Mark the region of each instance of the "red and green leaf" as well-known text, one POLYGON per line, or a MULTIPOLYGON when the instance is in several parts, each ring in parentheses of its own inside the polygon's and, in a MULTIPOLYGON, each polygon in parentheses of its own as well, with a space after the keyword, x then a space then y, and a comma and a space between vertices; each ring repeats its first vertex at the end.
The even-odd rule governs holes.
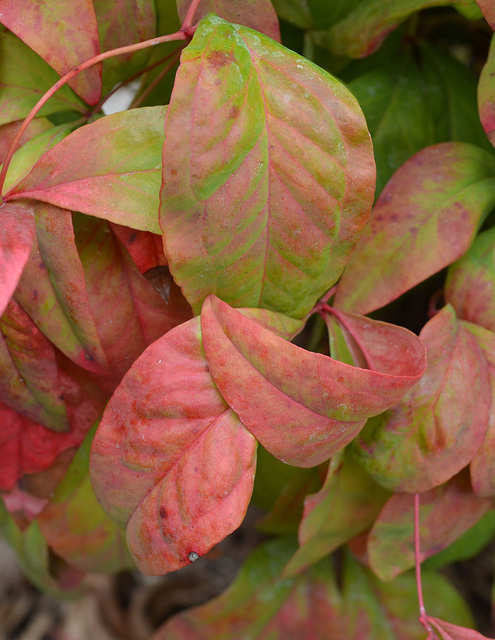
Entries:
POLYGON ((340 281, 334 306, 364 314, 384 306, 408 290, 461 257, 468 249, 480 225, 495 204, 495 157, 483 150, 465 143, 445 143, 432 146, 416 154, 397 171, 382 192, 373 210, 370 221, 340 281))
POLYGON ((495 32, 495 8, 490 0, 476 0, 477 3, 482 12, 484 17, 488 23, 492 28, 495 32))
POLYGON ((490 640, 490 639, 474 630, 449 623, 434 617, 427 616, 426 619, 432 629, 429 633, 427 640, 490 640))
MULTIPOLYGON (((23 122, 21 119, 7 124, 0 125, 0 162, 2 162, 10 147, 12 142, 23 122)), ((23 145, 32 138, 48 130, 53 128, 53 125, 47 118, 41 117, 39 118, 34 118, 29 125, 19 141, 19 146, 23 145)))
POLYGON ((296 317, 304 317, 318 297, 337 280, 366 222, 373 196, 375 172, 368 131, 360 108, 348 90, 320 68, 264 36, 243 27, 235 27, 213 15, 203 19, 191 44, 184 50, 166 119, 160 220, 164 233, 165 250, 173 275, 196 313, 209 293, 214 293, 233 306, 262 306, 296 317))
MULTIPOLYGON (((30 0, 2 0, 0 22, 20 38, 55 70, 61 77, 88 59, 100 54, 97 22, 92 0, 45 0, 41 3, 30 0)), ((88 103, 92 105, 97 104, 101 94, 101 66, 96 65, 74 76, 68 83, 76 93, 88 103)))
POLYGON ((469 464, 484 439, 488 426, 491 395, 488 363, 474 336, 456 317, 453 308, 448 305, 423 328, 420 337, 427 349, 428 365, 425 374, 415 387, 408 391, 397 405, 384 413, 370 420, 351 447, 357 461, 383 486, 397 491, 422 492, 444 483, 469 464), (466 394, 466 384, 470 386, 466 394))

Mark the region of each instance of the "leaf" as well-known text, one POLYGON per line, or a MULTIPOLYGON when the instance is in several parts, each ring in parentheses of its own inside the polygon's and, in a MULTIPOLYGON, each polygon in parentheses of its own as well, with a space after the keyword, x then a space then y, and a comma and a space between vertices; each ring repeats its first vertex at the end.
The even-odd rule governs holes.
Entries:
POLYGON ((138 568, 145 573, 157 575, 173 571, 191 563, 190 554, 202 555, 240 525, 248 505, 253 486, 256 456, 256 442, 222 398, 211 377, 202 351, 199 319, 193 319, 177 327, 152 344, 132 366, 108 404, 93 443, 91 463, 91 478, 99 503, 118 524, 127 524, 127 542, 138 568))
MULTIPOLYGON (((492 145, 495 145, 495 110, 494 106, 495 92, 493 80, 493 76, 495 65, 495 36, 492 36, 490 47, 487 60, 481 72, 478 88, 478 103, 480 120, 487 135, 492 145)), ((495 9, 492 9, 493 13, 493 19, 490 17, 491 24, 495 24, 495 9)))
POLYGON ((421 377, 425 364, 423 347, 414 335, 407 331, 396 328, 397 350, 388 350, 387 354, 377 354, 378 371, 362 369, 341 363, 321 354, 312 353, 283 340, 211 295, 204 303, 201 318, 204 352, 213 378, 222 395, 244 424, 270 453, 284 462, 295 466, 310 467, 319 464, 340 450, 353 439, 363 426, 365 419, 396 403, 403 393, 421 377), (396 358, 400 352, 400 363, 396 358))
POLYGON ((294 575, 329 554, 350 539, 370 528, 390 494, 378 485, 354 462, 344 455, 344 459, 333 458, 329 467, 327 478, 321 490, 317 493, 307 497, 304 504, 304 513, 300 525, 298 534, 300 547, 289 561, 284 570, 284 576, 294 575))
POLYGON ((25 204, 21 205, 4 203, 0 208, 0 281, 1 285, 0 294, 0 317, 4 312, 6 307, 16 288, 24 268, 28 260, 35 236, 34 217, 32 209, 25 204))
MULTIPOLYGON (((61 3, 57 0, 45 0, 41 3, 30 0, 2 0, 0 22, 20 38, 46 61, 61 77, 88 59, 100 54, 97 23, 92 0, 65 0, 61 3)), ((89 104, 96 105, 101 95, 101 66, 95 65, 73 77, 67 84, 89 104)))
POLYGON ((75 240, 82 266, 89 304, 89 311, 95 323, 97 333, 106 357, 118 381, 148 345, 174 327, 191 317, 191 311, 177 287, 170 287, 168 296, 164 296, 139 271, 131 257, 112 232, 107 222, 74 213, 75 240))
POLYGON ((158 195, 160 176, 160 152, 163 141, 163 120, 166 107, 136 109, 118 113, 104 117, 75 131, 40 158, 29 174, 7 194, 7 198, 32 198, 53 204, 59 207, 84 213, 138 229, 160 233, 158 222, 158 195), (71 157, 71 162, 67 164, 67 157, 71 157))
POLYGON ((495 32, 495 7, 492 5, 491 0, 476 0, 477 3, 482 12, 484 17, 488 23, 492 28, 495 32))
POLYGON ((491 405, 487 430, 483 441, 473 458, 470 465, 472 485, 475 493, 480 496, 491 496, 495 495, 495 479, 494 475, 495 463, 495 350, 495 334, 479 326, 467 323, 463 323, 466 329, 473 334, 485 357, 488 363, 490 379, 491 393, 491 405))
POLYGON ((363 62, 355 63, 343 71, 343 80, 347 79, 353 68, 357 74, 348 84, 364 112, 373 141, 374 153, 377 166, 377 194, 379 194, 394 172, 415 153, 433 144, 448 141, 468 142, 489 149, 489 145, 477 114, 477 84, 475 76, 449 54, 427 42, 417 41, 413 42, 403 38, 391 55, 360 72, 363 62))
MULTIPOLYGON (((2 93, 2 100, 0 106, 0 125, 25 118, 40 98, 59 78, 56 72, 18 38, 10 33, 0 32, 0 89, 2 93)), ((39 116, 71 110, 81 112, 85 109, 84 104, 68 86, 64 86, 38 112, 39 116)))
POLYGON ((461 10, 475 3, 462 0, 399 0, 395 2, 385 3, 380 0, 363 0, 342 20, 332 27, 329 37, 334 55, 358 58, 368 56, 378 49, 387 35, 413 13, 427 8, 447 5, 457 7, 461 10))
MULTIPOLYGON (((6 124, 0 125, 0 162, 3 162, 6 155, 16 134, 23 123, 22 119, 6 124)), ((53 128, 53 124, 46 118, 41 117, 39 118, 34 118, 29 125, 19 141, 19 146, 23 146, 30 139, 48 130, 53 128)))
POLYGON ((495 331, 495 226, 476 237, 468 252, 449 268, 444 292, 445 300, 455 308, 458 317, 481 326, 491 331, 495 331))
POLYGON ((164 245, 173 275, 196 314, 207 295, 213 293, 235 306, 263 307, 301 318, 311 309, 317 298, 337 280, 365 223, 373 196, 374 170, 369 135, 357 102, 339 82, 315 65, 263 36, 243 27, 235 27, 212 15, 202 21, 191 44, 184 50, 166 120, 160 222, 164 232, 164 245))
POLYGON ((64 478, 58 486, 52 499, 37 519, 40 530, 51 549, 69 564, 82 572, 105 573, 115 572, 133 566, 127 549, 123 532, 110 520, 97 501, 89 480, 89 452, 96 426, 88 434, 76 454, 64 478))
POLYGON ((334 303, 336 307, 364 314, 384 306, 408 290, 461 257, 468 249, 478 228, 495 204, 495 159, 491 154, 466 143, 443 143, 424 149, 407 161, 394 175, 381 194, 375 206, 369 223, 340 281, 334 303))
MULTIPOLYGON (((153 0, 93 0, 98 24, 100 46, 103 52, 116 48, 151 39, 156 35, 156 20, 154 4, 153 0)), ((144 67, 152 49, 145 50, 119 56, 106 60, 102 63, 103 71, 103 94, 105 95, 119 83, 129 78, 144 67)))
MULTIPOLYGON (((446 483, 420 495, 420 517, 421 561, 441 551, 449 546, 474 525, 490 509, 491 503, 490 499, 477 498, 473 493, 470 485, 468 473, 464 472, 454 477, 446 483)), ((368 550, 370 567, 381 580, 388 581, 415 565, 414 544, 414 494, 394 493, 384 506, 377 518, 368 536, 368 550)))
POLYGON ((101 375, 110 375, 109 363, 102 347, 91 309, 85 282, 83 267, 76 248, 71 212, 38 201, 35 206, 36 232, 37 236, 15 294, 16 300, 48 339, 69 358, 83 368, 101 375))
MULTIPOLYGON (((233 638, 248 638, 252 640, 268 640, 272 638, 326 640, 424 640, 424 632, 417 620, 414 575, 402 576, 391 585, 379 583, 370 572, 360 566, 347 553, 343 559, 343 565, 338 586, 336 569, 330 559, 325 559, 308 571, 293 578, 281 579, 280 572, 296 546, 291 539, 282 539, 269 542, 256 549, 244 564, 234 582, 223 594, 204 605, 187 610, 174 616, 154 634, 151 640, 229 640, 233 638)), ((425 572, 424 579, 425 596, 431 596, 433 608, 443 609, 443 615, 453 615, 462 624, 469 624, 471 620, 466 605, 445 579, 437 575, 425 572)))
POLYGON ((440 640, 491 640, 472 629, 461 627, 427 615, 427 620, 434 629, 434 636, 431 636, 432 640, 435 640, 435 635, 440 640))
POLYGON ((352 445, 352 452, 358 462, 382 486, 397 491, 424 492, 447 481, 470 462, 481 444, 488 426, 490 403, 490 385, 488 364, 475 338, 456 317, 452 307, 447 306, 429 321, 419 335, 427 349, 428 363, 425 374, 414 388, 408 391, 397 405, 376 418, 371 419, 352 445), (465 392, 468 383, 469 393, 465 392))
POLYGON ((127 250, 141 273, 145 273, 151 269, 161 266, 167 266, 167 260, 163 252, 163 245, 161 235, 155 234, 148 232, 135 230, 130 228, 114 224, 110 224, 113 232, 127 250))
MULTIPOLYGON (((212 12, 229 22, 245 26, 262 33, 275 40, 280 43, 280 30, 277 15, 270 0, 202 0, 194 17, 194 23, 198 22, 211 12, 212 12)), ((182 24, 192 0, 177 0, 177 6, 179 17, 182 24)))

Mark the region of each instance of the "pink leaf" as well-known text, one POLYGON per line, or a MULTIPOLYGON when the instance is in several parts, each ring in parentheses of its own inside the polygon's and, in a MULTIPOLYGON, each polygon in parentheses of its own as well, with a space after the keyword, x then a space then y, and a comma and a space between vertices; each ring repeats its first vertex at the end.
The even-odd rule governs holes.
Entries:
POLYGON ((283 461, 296 466, 311 467, 327 459, 351 441, 361 429, 367 417, 374 415, 395 404, 408 388, 416 383, 424 372, 425 360, 424 348, 414 334, 395 326, 397 341, 402 346, 396 351, 390 350, 380 358, 380 370, 374 371, 347 365, 320 354, 308 352, 282 339, 230 307, 212 295, 205 301, 201 316, 204 350, 212 376, 221 393, 246 426, 268 451, 283 461), (244 392, 245 388, 251 390, 247 396, 244 392))
POLYGON ((458 626, 430 616, 427 616, 427 621, 434 629, 435 635, 431 638, 434 640, 436 636, 440 640, 491 640, 474 630, 458 626))
MULTIPOLYGON (((45 0, 41 3, 30 0, 2 0, 1 5, 0 21, 42 57, 61 77, 82 62, 99 54, 99 39, 95 13, 92 0, 45 0)), ((86 102, 93 105, 97 103, 101 94, 101 66, 96 65, 80 73, 68 83, 86 102)))
POLYGON ((364 314, 384 306, 425 279, 461 257, 469 247, 481 222, 495 205, 495 162, 493 156, 485 151, 466 143, 451 142, 435 145, 419 152, 398 169, 382 192, 373 210, 370 221, 353 254, 339 284, 335 299, 336 307, 364 314))

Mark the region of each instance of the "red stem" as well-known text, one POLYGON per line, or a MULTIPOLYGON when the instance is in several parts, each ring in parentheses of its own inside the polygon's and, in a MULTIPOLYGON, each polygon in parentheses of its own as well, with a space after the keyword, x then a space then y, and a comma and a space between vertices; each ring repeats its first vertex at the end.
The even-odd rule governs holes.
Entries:
POLYGON ((192 27, 194 17, 200 4, 201 0, 192 0, 192 1, 186 14, 186 16, 182 25, 182 30, 186 31, 192 27))
POLYGON ((142 103, 156 87, 166 75, 167 75, 177 62, 183 49, 180 48, 173 52, 173 56, 171 61, 164 68, 138 97, 134 99, 129 107, 131 109, 139 107, 142 103))
POLYGON ((432 630, 427 617, 425 607, 422 586, 421 570, 420 547, 420 495, 417 493, 414 494, 414 542, 415 564, 416 582, 420 616, 419 617, 419 621, 427 631, 431 634, 432 630))
POLYGON ((2 193, 6 176, 13 154, 17 147, 19 141, 28 126, 45 103, 55 94, 57 90, 63 86, 80 72, 106 59, 119 55, 130 53, 152 46, 166 42, 180 40, 185 40, 189 38, 191 29, 190 25, 172 34, 158 37, 145 41, 107 51, 85 61, 70 71, 58 80, 40 99, 33 108, 24 121, 13 140, 5 159, 0 174, 0 193, 2 193))

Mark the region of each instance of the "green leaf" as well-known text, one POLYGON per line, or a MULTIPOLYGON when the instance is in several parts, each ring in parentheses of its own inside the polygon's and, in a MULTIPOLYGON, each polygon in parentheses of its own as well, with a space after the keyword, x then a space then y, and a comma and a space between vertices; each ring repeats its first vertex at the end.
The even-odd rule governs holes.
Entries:
POLYGON ((234 26, 212 15, 202 21, 191 44, 184 51, 166 120, 160 218, 170 270, 196 313, 208 294, 214 293, 235 306, 260 306, 296 317, 304 317, 319 296, 337 280, 367 219, 374 188, 374 167, 369 137, 358 103, 340 83, 315 65, 260 34, 243 27, 234 26))
MULTIPOLYGON (((92 0, 45 0, 41 3, 28 0, 2 0, 0 21, 46 61, 61 77, 88 59, 100 54, 97 23, 92 0)), ((89 104, 94 105, 99 101, 101 94, 101 65, 94 65, 69 80, 68 85, 89 104)))
MULTIPOLYGON (((23 122, 22 120, 18 120, 6 124, 0 125, 0 161, 3 161, 12 143, 14 138, 23 122)), ((22 136, 19 142, 19 147, 23 146, 28 141, 32 138, 48 130, 53 128, 53 124, 49 119, 42 117, 33 119, 22 136)))
POLYGON ((362 0, 333 0, 331 3, 326 0, 306 0, 302 2, 299 0, 272 0, 279 16, 285 20, 298 26, 304 29, 325 29, 338 22, 350 13, 362 0))
POLYGON ((355 458, 373 478, 383 486, 396 491, 423 492, 447 481, 470 462, 483 441, 488 425, 491 394, 488 363, 474 336, 458 321, 452 308, 447 306, 429 321, 419 335, 427 349, 428 363, 424 376, 393 408, 370 420, 350 447, 355 458))
POLYGON ((165 107, 156 107, 131 110, 104 117, 75 131, 43 155, 30 172, 6 197, 10 198, 31 198, 50 203, 62 208, 76 211, 142 230, 160 233, 158 222, 158 200, 165 107), (72 162, 67 163, 68 156, 72 162))
POLYGON ((384 306, 414 286, 458 259, 467 251, 478 229, 495 204, 495 156, 467 143, 443 143, 422 150, 405 163, 393 176, 381 194, 373 210, 370 221, 357 246, 339 284, 334 303, 336 307, 364 314, 384 306))
MULTIPOLYGON (((26 117, 42 95, 60 78, 55 71, 17 37, 10 33, 0 32, 0 88, 2 92, 2 101, 0 105, 0 124, 11 122, 26 117)), ((63 86, 40 110, 38 115, 43 115, 72 110, 83 112, 85 108, 84 104, 68 86, 63 86)))

